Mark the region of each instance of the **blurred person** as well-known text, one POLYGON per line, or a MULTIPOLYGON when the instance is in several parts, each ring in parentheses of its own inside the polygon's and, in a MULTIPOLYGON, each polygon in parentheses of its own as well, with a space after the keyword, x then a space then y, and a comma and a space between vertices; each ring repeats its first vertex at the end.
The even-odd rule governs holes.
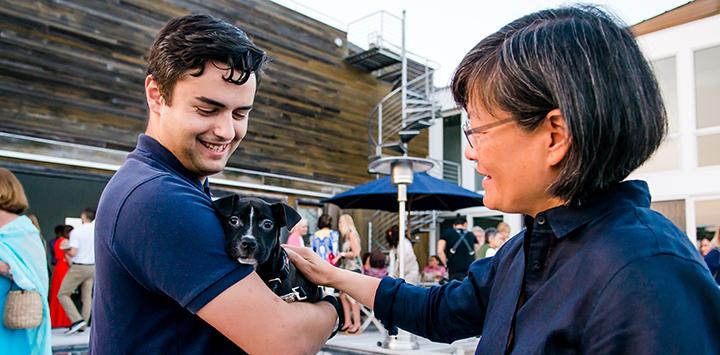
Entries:
POLYGON ((71 258, 68 271, 63 278, 57 296, 60 304, 72 323, 65 334, 69 335, 83 330, 87 325, 90 319, 93 293, 93 285, 95 277, 95 209, 86 208, 80 213, 81 225, 70 232, 67 244, 61 242, 61 247, 66 245, 65 254, 71 258), (81 313, 70 296, 80 287, 81 303, 81 313))
POLYGON ((22 185, 12 172, 4 168, 0 168, 0 291, 0 313, 4 312, 6 300, 9 291, 16 289, 34 291, 40 294, 42 302, 42 321, 38 327, 26 329, 8 329, 4 324, 0 324, 0 348, 4 352, 11 352, 15 354, 51 354, 51 330, 48 300, 48 286, 49 280, 47 268, 47 261, 38 230, 27 216, 21 215, 30 207, 22 185))
POLYGON ((290 260, 312 280, 344 291, 366 306, 374 307, 374 314, 393 335, 398 327, 440 343, 481 335, 475 354, 720 354, 720 291, 691 240, 666 217, 650 209, 650 194, 646 182, 624 180, 656 151, 665 137, 667 121, 660 90, 652 70, 628 26, 604 10, 586 4, 538 11, 515 20, 480 41, 463 59, 453 77, 451 87, 456 102, 467 111, 465 157, 475 163, 477 172, 483 175, 484 206, 501 212, 525 214, 525 229, 506 243, 494 257, 474 261, 465 280, 425 289, 392 278, 376 279, 329 267, 307 249, 288 247, 290 260))
POLYGON ((70 327, 72 323, 66 313, 59 301, 58 294, 63 280, 69 269, 69 263, 65 255, 65 251, 69 242, 69 235, 72 230, 72 226, 59 225, 54 228, 56 237, 52 245, 53 254, 56 260, 56 265, 51 278, 49 303, 50 309, 51 324, 52 328, 66 328, 70 327))
MULTIPOLYGON (((711 241, 707 241, 707 252, 703 255, 705 263, 715 280, 718 285, 720 285, 720 226, 719 224, 711 241)), ((703 239, 704 241, 708 239, 703 239)), ((701 251, 702 253, 702 246, 701 251)))
POLYGON ((445 267, 440 259, 437 255, 432 255, 428 261, 428 265, 423 268, 422 273, 422 281, 425 282, 439 283, 439 282, 447 277, 447 272, 445 267))
MULTIPOLYGON (((361 249, 361 241, 353 220, 349 214, 344 214, 340 216, 338 223, 338 229, 342 240, 340 252, 333 260, 333 264, 344 269, 359 273, 363 273, 363 265, 360 257, 361 249)), ((351 334, 355 334, 359 332, 361 325, 360 308, 356 301, 350 297, 346 293, 340 292, 340 299, 344 309, 345 321, 345 325, 343 330, 351 334)))
POLYGON ((701 237, 699 242, 699 246, 698 249, 700 253, 703 257, 707 255, 713 248, 712 241, 713 237, 701 237))
POLYGON ((308 222, 306 218, 302 218, 292 229, 288 237, 287 244, 297 246, 304 247, 304 243, 303 238, 308 232, 308 222))
POLYGON ((504 222, 499 222, 497 226, 497 230, 501 237, 501 245, 510 239, 511 235, 511 230, 509 224, 508 224, 504 222))
POLYGON ((411 284, 416 284, 420 281, 419 266, 411 241, 407 237, 399 238, 399 225, 392 225, 386 232, 386 241, 390 249, 390 259, 388 268, 390 274, 397 278, 406 280, 404 281, 411 284), (400 275, 400 266, 398 248, 400 242, 403 242, 403 267, 404 265, 403 275, 400 275))
POLYGON ((363 274, 373 277, 378 278, 382 278, 388 275, 387 268, 387 259, 383 252, 376 248, 370 253, 365 253, 363 257, 363 274))
POLYGON ((497 229, 493 228, 488 228, 486 231, 486 235, 488 242, 488 248, 484 256, 485 257, 490 257, 495 255, 502 245, 504 241, 504 236, 497 229))
POLYGON ((464 216, 457 214, 453 222, 453 227, 445 230, 442 234, 440 239, 437 243, 437 253, 441 260, 448 270, 448 278, 451 280, 461 280, 466 276, 470 265, 475 259, 475 245, 477 241, 476 237, 471 233, 467 231, 467 220, 464 216))
POLYGON ((331 216, 327 214, 323 214, 318 218, 317 227, 318 229, 311 238, 311 249, 315 252, 330 264, 334 265, 337 260, 335 257, 339 254, 339 235, 338 231, 331 229, 333 220, 331 216))
POLYGON ((229 258, 225 251, 223 225, 213 205, 208 177, 223 170, 247 133, 256 93, 267 57, 239 27, 207 14, 189 14, 171 19, 160 29, 148 53, 144 92, 148 115, 146 133, 139 135, 137 145, 104 189, 98 208, 96 232, 96 275, 90 354, 150 354, 167 353, 209 354, 250 353, 286 354, 291 352, 316 353, 336 328, 340 305, 331 295, 314 304, 302 302, 286 303, 271 291, 251 266, 229 258))
POLYGON ((476 237, 477 244, 475 246, 475 258, 476 260, 484 258, 487 251, 489 247, 486 236, 486 231, 482 228, 478 226, 474 226, 472 230, 473 235, 476 237))

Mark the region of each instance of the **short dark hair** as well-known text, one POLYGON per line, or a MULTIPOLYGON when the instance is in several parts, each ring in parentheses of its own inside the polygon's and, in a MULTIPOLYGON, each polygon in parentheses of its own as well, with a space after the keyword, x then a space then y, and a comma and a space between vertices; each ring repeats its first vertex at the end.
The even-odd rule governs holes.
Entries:
POLYGON ((455 101, 466 109, 470 102, 481 103, 492 115, 497 108, 510 114, 520 126, 527 130, 536 129, 550 111, 559 108, 567 124, 571 138, 570 148, 560 167, 560 177, 547 189, 551 195, 562 198, 572 205, 579 204, 591 194, 622 180, 650 157, 660 144, 667 130, 667 119, 657 82, 627 25, 605 11, 593 6, 581 5, 541 11, 517 19, 481 41, 466 55, 454 74, 451 85, 455 101))
POLYGON ((202 76, 207 61, 215 62, 226 65, 229 72, 223 79, 228 82, 240 85, 244 84, 249 78, 251 73, 255 73, 257 82, 260 82, 261 71, 263 64, 268 60, 265 52, 255 46, 246 33, 234 25, 212 16, 204 14, 193 14, 172 19, 160 30, 149 52, 147 73, 152 76, 157 83, 162 96, 170 106, 171 94, 175 85, 188 71, 193 70, 189 75, 196 76, 202 76), (236 79, 236 71, 240 73, 240 77, 236 79))
POLYGON ((95 217, 95 210, 91 208, 86 208, 81 212, 81 216, 85 215, 84 216, 91 221, 94 221, 95 217))
POLYGON ((454 218, 453 222, 453 226, 456 225, 463 225, 467 223, 467 220, 465 216, 460 214, 457 214, 454 218))
POLYGON ((318 229, 328 228, 332 228, 332 217, 328 214, 322 214, 318 219, 317 225, 318 229))

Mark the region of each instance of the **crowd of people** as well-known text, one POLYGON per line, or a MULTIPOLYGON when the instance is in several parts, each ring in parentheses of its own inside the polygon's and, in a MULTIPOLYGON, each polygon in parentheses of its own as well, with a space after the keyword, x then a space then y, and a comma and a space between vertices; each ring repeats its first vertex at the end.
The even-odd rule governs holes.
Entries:
POLYGON ((54 229, 55 238, 48 243, 42 235, 38 217, 27 212, 29 205, 23 186, 11 171, 0 167, 0 290, 8 290, 0 293, 0 305, 4 305, 11 290, 22 290, 38 293, 43 302, 32 308, 25 308, 23 312, 28 313, 38 312, 42 314, 42 320, 35 327, 18 329, 9 328, 4 324, 0 329, 0 342, 3 348, 12 349, 21 353, 30 353, 34 350, 43 349, 43 353, 50 351, 50 328, 67 328, 66 334, 82 331, 89 321, 91 312, 94 271, 94 210, 88 208, 81 212, 82 225, 77 228, 67 225, 57 225, 54 229), (75 301, 70 297, 80 288, 82 313, 78 311, 75 301))

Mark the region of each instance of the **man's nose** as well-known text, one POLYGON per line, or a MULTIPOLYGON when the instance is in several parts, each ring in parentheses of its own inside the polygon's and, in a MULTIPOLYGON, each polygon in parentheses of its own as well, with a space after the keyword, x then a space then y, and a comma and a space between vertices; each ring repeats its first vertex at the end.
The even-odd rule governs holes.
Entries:
POLYGON ((227 113, 219 116, 214 129, 213 132, 215 135, 224 141, 232 141, 235 137, 235 133, 234 119, 232 115, 232 111, 227 113))

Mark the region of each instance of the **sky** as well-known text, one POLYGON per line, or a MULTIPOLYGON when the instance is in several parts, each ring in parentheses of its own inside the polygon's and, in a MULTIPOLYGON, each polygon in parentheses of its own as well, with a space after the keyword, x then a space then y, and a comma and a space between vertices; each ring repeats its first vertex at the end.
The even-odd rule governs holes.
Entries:
MULTIPOLYGON (((272 0, 294 10, 344 30, 348 29, 348 24, 366 15, 383 10, 399 16, 406 10, 406 46, 407 50, 436 62, 439 67, 435 77, 435 85, 440 87, 448 85, 452 73, 464 55, 478 42, 504 25, 517 18, 535 11, 573 3, 565 1, 541 0, 509 0, 499 1, 471 0, 365 0, 359 1, 337 0, 272 0)), ((669 10, 688 2, 688 0, 601 0, 594 3, 610 11, 631 25, 669 10)), ((398 28, 396 32, 398 39, 401 32, 398 28)), ((351 25, 350 37, 353 30, 351 25)))

